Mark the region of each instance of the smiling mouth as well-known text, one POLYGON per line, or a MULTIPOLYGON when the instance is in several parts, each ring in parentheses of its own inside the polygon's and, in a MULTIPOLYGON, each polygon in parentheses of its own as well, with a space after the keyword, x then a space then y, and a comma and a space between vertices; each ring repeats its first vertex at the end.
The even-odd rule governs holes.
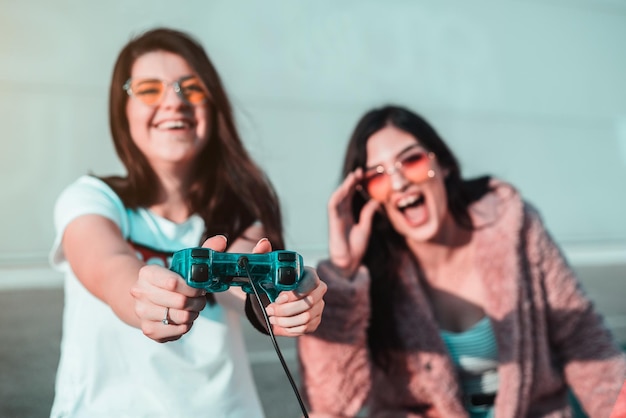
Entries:
POLYGON ((188 121, 180 120, 173 121, 165 121, 157 124, 154 128, 161 130, 184 130, 191 129, 193 124, 188 121))

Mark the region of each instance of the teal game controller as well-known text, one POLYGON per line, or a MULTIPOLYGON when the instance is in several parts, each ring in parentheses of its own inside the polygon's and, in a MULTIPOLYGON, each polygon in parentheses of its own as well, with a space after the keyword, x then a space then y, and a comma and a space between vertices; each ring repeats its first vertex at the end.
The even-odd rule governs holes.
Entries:
POLYGON ((262 254, 224 253, 201 247, 182 249, 174 253, 170 269, 183 277, 188 285, 195 288, 203 289, 209 292, 223 292, 231 286, 239 286, 247 293, 254 294, 253 284, 262 289, 273 303, 279 293, 296 289, 304 273, 303 257, 294 251, 280 250, 262 254))

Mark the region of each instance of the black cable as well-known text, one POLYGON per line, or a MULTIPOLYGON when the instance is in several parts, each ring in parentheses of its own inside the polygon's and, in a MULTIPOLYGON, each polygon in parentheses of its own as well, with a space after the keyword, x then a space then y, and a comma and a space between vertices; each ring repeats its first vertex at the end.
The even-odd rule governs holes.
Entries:
POLYGON ((272 342, 278 357, 288 379, 295 394, 303 414, 305 418, 309 418, 309 416, 296 385, 281 352, 274 334, 266 312, 258 292, 256 283, 252 279, 249 270, 249 261, 247 257, 243 256, 238 259, 238 264, 244 267, 249 280, 251 284, 258 303, 261 310, 268 329, 270 338, 272 342))

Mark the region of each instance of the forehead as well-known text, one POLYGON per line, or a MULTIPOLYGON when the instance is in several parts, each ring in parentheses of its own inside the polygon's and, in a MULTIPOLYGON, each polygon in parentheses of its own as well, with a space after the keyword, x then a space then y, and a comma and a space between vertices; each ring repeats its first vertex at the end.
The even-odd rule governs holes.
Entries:
POLYGON ((405 150, 419 141, 411 134, 390 125, 378 131, 369 137, 366 145, 367 159, 366 165, 371 167, 381 164, 392 162, 405 150))
POLYGON ((152 51, 142 55, 135 60, 131 68, 131 77, 151 78, 155 78, 167 80, 175 80, 181 77, 195 73, 190 65, 180 56, 170 52, 162 51, 152 51))

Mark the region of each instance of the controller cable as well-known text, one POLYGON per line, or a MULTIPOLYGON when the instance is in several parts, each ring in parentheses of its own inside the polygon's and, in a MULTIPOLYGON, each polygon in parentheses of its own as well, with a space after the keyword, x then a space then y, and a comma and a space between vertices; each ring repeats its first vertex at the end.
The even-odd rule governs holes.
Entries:
POLYGON ((263 315, 269 334, 271 340, 278 357, 288 379, 295 394, 303 414, 305 418, 309 418, 308 414, 296 385, 285 361, 274 334, 266 312, 258 292, 256 283, 252 279, 249 269, 249 261, 247 257, 241 256, 238 261, 239 266, 245 268, 246 273, 251 284, 257 301, 263 315))

